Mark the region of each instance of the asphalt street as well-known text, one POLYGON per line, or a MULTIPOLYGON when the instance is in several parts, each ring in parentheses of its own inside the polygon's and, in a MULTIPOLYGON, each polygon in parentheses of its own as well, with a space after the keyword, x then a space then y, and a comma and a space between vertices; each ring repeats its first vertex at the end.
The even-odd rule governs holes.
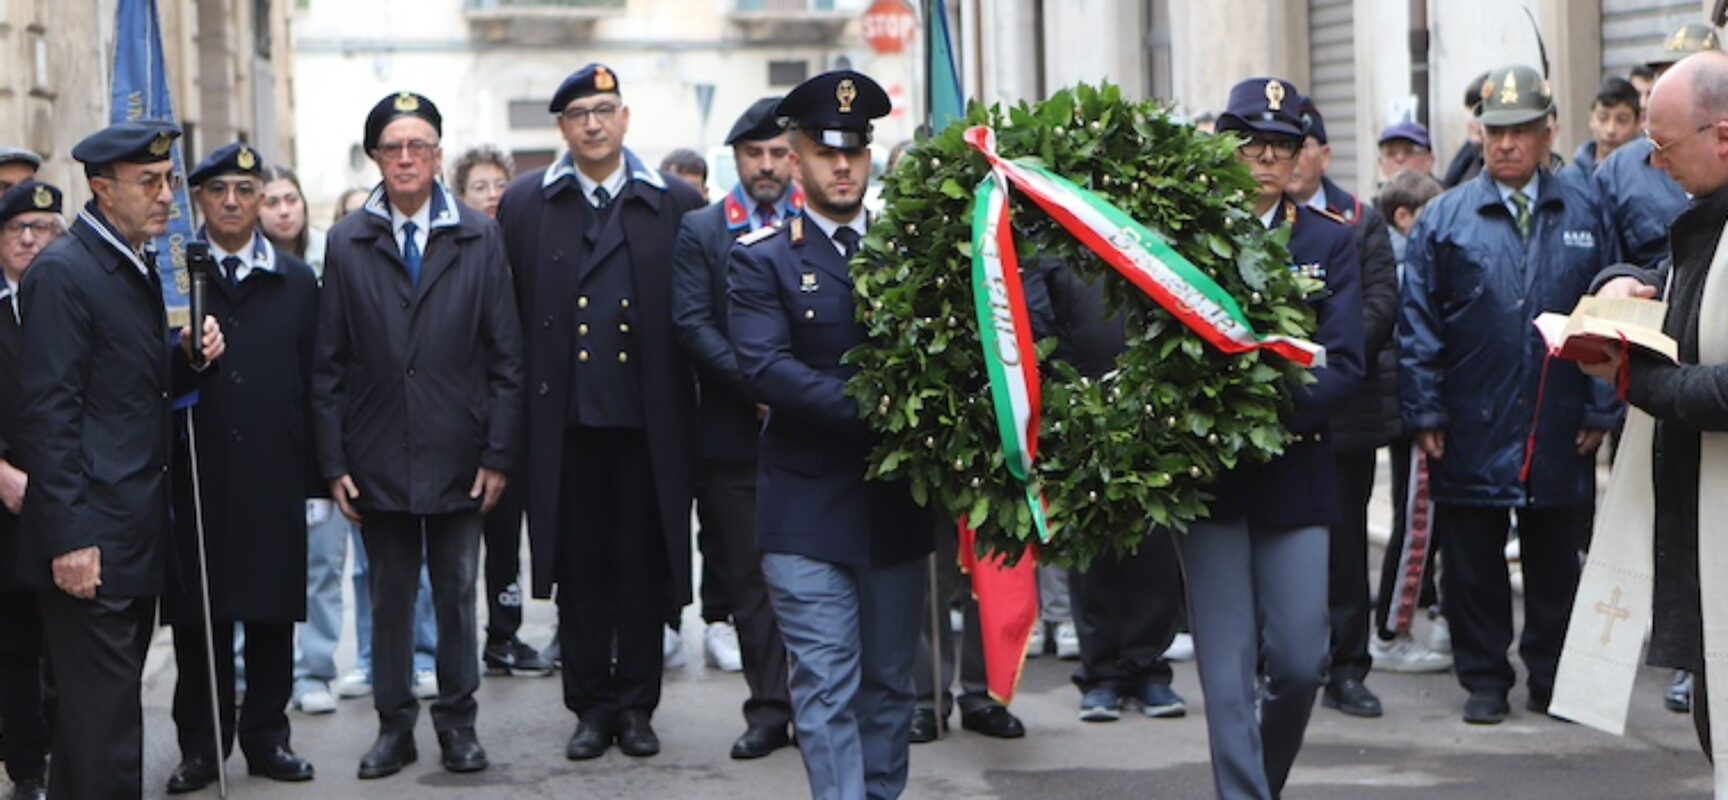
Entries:
MULTIPOLYGON (((369 700, 346 700, 335 714, 313 717, 291 711, 294 748, 317 766, 319 776, 310 784, 278 784, 246 776, 243 757, 232 758, 230 797, 252 799, 628 798, 734 800, 801 797, 808 794, 798 752, 786 749, 758 762, 730 761, 729 744, 743 729, 740 706, 747 693, 742 677, 702 666, 700 620, 693 606, 684 619, 686 668, 667 671, 663 702, 654 719, 665 749, 658 757, 637 760, 612 751, 594 762, 570 763, 561 754, 576 720, 563 706, 558 678, 487 678, 479 691, 479 734, 491 757, 491 769, 472 775, 450 775, 437 766, 437 742, 425 713, 418 726, 419 763, 388 779, 360 782, 355 767, 377 731, 369 700)), ((1664 710, 1660 700, 1668 675, 1647 669, 1641 676, 1625 737, 1617 737, 1526 712, 1522 685, 1513 692, 1513 716, 1499 727, 1470 727, 1459 719, 1464 695, 1451 674, 1413 676, 1372 673, 1367 684, 1382 697, 1387 715, 1373 721, 1350 718, 1316 705, 1312 725, 1284 796, 1290 800, 1414 800, 1430 798, 1496 798, 1583 800, 1594 798, 1709 798, 1709 766, 1695 745, 1689 717, 1664 710)), ((1203 705, 1192 663, 1176 664, 1175 687, 1191 704, 1186 719, 1155 720, 1129 714, 1115 723, 1087 723, 1077 720, 1078 693, 1068 680, 1075 664, 1047 656, 1028 662, 1013 707, 1029 728, 1024 740, 992 740, 957 728, 935 743, 913 747, 909 798, 1052 800, 1056 798, 1206 798, 1211 796, 1203 705)), ((175 673, 165 630, 153 646, 146 672, 146 797, 163 797, 166 778, 178 760, 169 708, 175 673)), ((555 614, 551 605, 536 601, 528 607, 524 638, 537 645, 548 640, 555 614)), ((337 660, 352 663, 351 619, 337 660)), ((215 787, 188 797, 215 798, 215 787)))

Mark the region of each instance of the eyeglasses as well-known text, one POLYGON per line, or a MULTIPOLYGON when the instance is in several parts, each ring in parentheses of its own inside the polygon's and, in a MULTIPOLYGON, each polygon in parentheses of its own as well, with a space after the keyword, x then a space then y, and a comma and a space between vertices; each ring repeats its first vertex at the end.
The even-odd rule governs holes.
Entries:
POLYGON ((470 194, 478 194, 489 190, 501 193, 508 187, 508 181, 504 180, 487 181, 483 180, 476 180, 468 182, 463 188, 465 193, 470 194))
POLYGON ((405 151, 417 160, 426 158, 430 154, 438 147, 437 143, 415 139, 405 142, 380 143, 375 149, 375 153, 387 159, 399 159, 405 151))
POLYGON ((201 184, 197 190, 202 194, 211 198, 222 198, 226 196, 232 191, 239 200, 251 200, 259 194, 259 188, 255 181, 245 180, 232 182, 218 180, 201 184))
POLYGON ((1294 159, 1304 144, 1302 140, 1289 137, 1248 137, 1242 139, 1237 149, 1238 154, 1247 159, 1260 159, 1269 147, 1277 159, 1287 160, 1294 159))
POLYGON ((1659 143, 1646 128, 1643 132, 1644 136, 1650 141, 1654 154, 1666 157, 1670 149, 1682 142, 1698 134, 1715 126, 1718 121, 1712 121, 1703 124, 1691 131, 1667 143, 1659 143))
POLYGON ((577 107, 567 108, 560 113, 560 117, 565 121, 577 125, 585 125, 590 117, 603 124, 610 122, 620 109, 618 105, 607 103, 588 108, 581 108, 577 107))
MULTIPOLYGON (((153 196, 159 194, 165 185, 170 191, 177 192, 181 189, 184 183, 183 175, 177 172, 172 173, 159 173, 151 174, 142 179, 135 181, 130 184, 153 196)), ((123 183, 114 175, 97 175, 96 177, 118 184, 123 183)))
POLYGON ((20 236, 24 233, 30 233, 41 239, 51 239, 58 236, 61 232, 60 222, 54 220, 32 221, 26 221, 15 219, 7 222, 0 230, 11 236, 20 236))

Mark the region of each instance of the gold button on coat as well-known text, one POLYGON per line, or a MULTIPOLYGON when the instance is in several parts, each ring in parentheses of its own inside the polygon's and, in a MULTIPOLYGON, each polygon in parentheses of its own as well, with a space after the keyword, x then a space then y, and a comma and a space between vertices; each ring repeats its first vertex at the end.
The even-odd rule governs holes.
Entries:
POLYGON ((620 333, 628 334, 630 331, 630 327, 628 323, 620 323, 618 327, 620 333))
POLYGON ((628 363, 628 353, 620 351, 617 358, 619 363, 628 363))
POLYGON ((587 296, 579 296, 577 300, 577 308, 582 309, 588 308, 589 300, 587 296))
POLYGON ((584 336, 587 334, 589 329, 587 323, 580 323, 577 327, 577 332, 579 336, 584 336))
POLYGON ((630 302, 628 298, 624 298, 620 300, 620 309, 630 309, 630 302))
POLYGON ((805 320, 813 320, 815 317, 815 313, 814 309, 807 309, 804 314, 805 320))
POLYGON ((578 351, 577 358, 579 362, 585 362, 589 360, 589 353, 584 349, 578 351))

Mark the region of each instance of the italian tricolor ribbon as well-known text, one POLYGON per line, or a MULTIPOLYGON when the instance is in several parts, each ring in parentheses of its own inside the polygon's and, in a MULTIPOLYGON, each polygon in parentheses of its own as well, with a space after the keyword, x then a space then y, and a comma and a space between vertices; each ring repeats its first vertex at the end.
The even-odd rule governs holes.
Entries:
POLYGON ((1194 333, 1218 350, 1231 356, 1263 349, 1304 367, 1325 365, 1325 349, 1304 339, 1259 335, 1232 296, 1159 236, 1101 197, 1037 165, 997 155, 993 130, 980 125, 966 130, 964 140, 988 160, 993 172, 980 183, 973 205, 972 275, 974 303, 1005 462, 1011 474, 1026 486, 1027 501, 1042 542, 1049 538, 1034 469, 1040 413, 1040 389, 1030 321, 1020 280, 1011 221, 1009 190, 1018 188, 1082 244, 1194 333))

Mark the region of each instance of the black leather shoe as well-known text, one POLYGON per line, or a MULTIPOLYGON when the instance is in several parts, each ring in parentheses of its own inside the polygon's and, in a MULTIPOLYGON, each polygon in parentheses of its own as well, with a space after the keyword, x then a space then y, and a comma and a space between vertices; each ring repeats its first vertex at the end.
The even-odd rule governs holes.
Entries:
POLYGON ((40 778, 26 778, 16 781, 11 796, 11 800, 47 800, 47 793, 45 781, 40 778))
POLYGON ((961 722, 963 729, 995 738, 1007 739, 1022 738, 1025 734, 1025 729, 1021 721, 1004 706, 993 704, 989 704, 961 714, 961 722))
POLYGON ((1510 708, 1504 690, 1478 690, 1472 692, 1464 705, 1463 718, 1466 723, 1481 725, 1494 725, 1503 722, 1509 714, 1510 708))
POLYGON ((940 732, 939 727, 947 720, 938 718, 934 710, 927 708, 917 708, 914 712, 910 728, 910 742, 914 744, 928 743, 937 740, 940 732))
POLYGON ((1348 678, 1330 684, 1326 687, 1322 701, 1324 707, 1334 709, 1351 716, 1366 718, 1376 718, 1383 715, 1383 708, 1379 699, 1358 679, 1348 678))
POLYGON ((167 793, 172 794, 182 794, 197 791, 218 780, 217 763, 207 756, 195 755, 186 757, 171 774, 167 784, 167 793))
POLYGON ((648 712, 637 709, 620 712, 616 739, 620 752, 633 757, 645 757, 657 755, 660 751, 660 742, 651 725, 648 712))
POLYGON ((483 747, 479 744, 474 729, 470 727, 463 727, 439 732, 438 737, 442 758, 442 764, 447 771, 458 773, 476 772, 486 769, 489 764, 483 747))
POLYGON ((359 779, 373 779, 385 777, 397 773, 406 766, 417 761, 417 751, 411 730, 407 731, 389 731, 381 732, 368 752, 361 760, 358 772, 359 779))
POLYGON ((553 670, 553 663, 532 647, 519 639, 513 638, 495 643, 489 642, 483 650, 483 660, 488 675, 532 676, 549 676, 553 670))
POLYGON ((791 743, 785 725, 774 726, 768 725, 750 725, 744 734, 737 739, 731 749, 731 759, 745 760, 762 758, 791 743))
POLYGON ((568 760, 585 760, 597 758, 605 753, 611 744, 614 736, 612 726, 607 722, 596 719, 580 719, 577 729, 567 743, 565 755, 568 760))
POLYGON ((299 782, 312 780, 316 774, 314 768, 309 762, 293 753, 288 747, 278 744, 265 753, 255 756, 248 756, 248 774, 255 776, 263 776, 279 782, 299 782))

